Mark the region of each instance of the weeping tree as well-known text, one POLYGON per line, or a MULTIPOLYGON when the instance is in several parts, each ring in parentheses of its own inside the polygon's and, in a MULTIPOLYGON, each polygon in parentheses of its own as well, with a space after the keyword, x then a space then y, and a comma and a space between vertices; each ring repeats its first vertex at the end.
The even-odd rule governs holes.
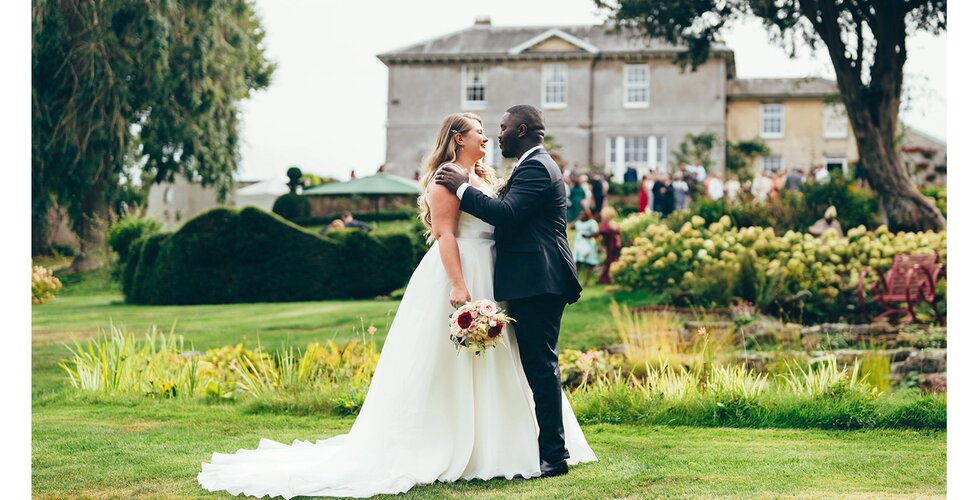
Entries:
POLYGON ((251 0, 202 0, 141 2, 130 0, 34 0, 32 13, 32 176, 34 252, 39 252, 45 233, 44 217, 53 202, 65 208, 81 243, 81 251, 71 266, 76 272, 100 266, 106 257, 106 228, 120 184, 136 170, 155 182, 170 181, 177 175, 217 188, 222 200, 229 194, 239 157, 239 103, 254 91, 268 87, 274 67, 264 54, 262 27, 251 0))
POLYGON ((945 228, 945 219, 935 205, 916 189, 899 157, 896 139, 899 128, 898 115, 903 84, 903 68, 907 57, 906 37, 917 30, 937 34, 946 30, 946 0, 621 0, 617 2, 594 0, 616 27, 636 30, 643 34, 687 47, 678 55, 676 63, 693 70, 707 60, 712 43, 721 41, 720 33, 725 26, 753 17, 760 19, 768 30, 771 41, 782 45, 793 58, 801 47, 826 48, 835 69, 841 99, 846 108, 869 183, 878 194, 892 230, 937 230, 945 228))

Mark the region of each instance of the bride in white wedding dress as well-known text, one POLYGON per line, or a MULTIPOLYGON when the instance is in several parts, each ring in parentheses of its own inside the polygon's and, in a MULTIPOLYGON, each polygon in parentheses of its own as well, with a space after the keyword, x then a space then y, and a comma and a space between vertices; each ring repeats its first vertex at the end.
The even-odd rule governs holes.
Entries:
MULTIPOLYGON (((485 152, 486 139, 479 116, 467 113, 450 115, 444 121, 422 185, 428 187, 421 210, 436 240, 411 277, 387 336, 364 403, 349 433, 314 442, 296 441, 289 445, 262 438, 256 450, 239 450, 233 454, 214 453, 210 463, 203 463, 197 480, 204 489, 256 496, 337 496, 364 497, 405 492, 417 485, 460 480, 540 476, 540 472, 534 404, 511 325, 504 328, 502 344, 477 357, 464 350, 457 352, 449 337, 448 318, 454 309, 450 302, 460 304, 468 300, 493 299, 494 227, 458 209, 459 200, 444 188, 430 182, 437 166, 450 160, 470 171, 472 184, 493 197, 494 172, 477 161, 485 152)), ((587 442, 563 393, 562 414, 570 465, 598 460, 587 442)))

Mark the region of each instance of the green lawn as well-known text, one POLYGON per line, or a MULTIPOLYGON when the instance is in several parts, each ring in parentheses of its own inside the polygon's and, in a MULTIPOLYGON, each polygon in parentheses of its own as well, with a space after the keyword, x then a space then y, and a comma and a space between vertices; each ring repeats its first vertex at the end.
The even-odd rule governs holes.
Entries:
MULTIPOLYGON (((132 306, 124 304, 117 288, 96 277, 82 280, 66 279, 66 290, 50 303, 33 308, 32 389, 33 495, 40 498, 223 497, 198 489, 195 476, 212 451, 228 452, 255 447, 260 436, 288 443, 294 439, 316 440, 347 431, 353 419, 333 416, 297 416, 247 412, 243 402, 210 405, 199 400, 149 400, 100 402, 74 395, 57 363, 67 352, 62 343, 72 336, 89 337, 112 322, 138 333, 152 324, 168 329, 175 320, 177 330, 197 349, 235 343, 246 337, 253 346, 257 336, 264 346, 302 345, 311 340, 346 340, 363 324, 375 323, 383 331, 397 307, 397 301, 344 301, 204 306, 132 306)), ((846 431, 743 429, 613 425, 584 425, 584 431, 601 461, 573 468, 568 476, 544 480, 509 482, 501 480, 418 487, 407 498, 439 497, 556 498, 579 497, 738 497, 945 497, 946 433, 931 431, 846 431)), ((599 288, 589 288, 580 302, 567 309, 560 346, 583 348, 616 341, 608 313, 608 296, 599 288)), ((631 304, 649 303, 652 296, 619 296, 631 304)))

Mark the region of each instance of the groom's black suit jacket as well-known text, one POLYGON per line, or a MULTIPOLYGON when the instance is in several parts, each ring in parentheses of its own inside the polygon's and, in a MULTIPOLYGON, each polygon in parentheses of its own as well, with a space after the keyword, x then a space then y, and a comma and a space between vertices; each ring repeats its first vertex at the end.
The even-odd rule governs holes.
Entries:
POLYGON ((515 167, 509 180, 499 198, 495 199, 472 187, 466 188, 461 200, 461 209, 495 226, 496 259, 494 283, 495 300, 506 301, 548 294, 560 295, 569 303, 575 302, 583 291, 578 281, 576 267, 568 244, 566 230, 566 199, 564 183, 560 169, 548 153, 542 148, 533 153, 515 167))

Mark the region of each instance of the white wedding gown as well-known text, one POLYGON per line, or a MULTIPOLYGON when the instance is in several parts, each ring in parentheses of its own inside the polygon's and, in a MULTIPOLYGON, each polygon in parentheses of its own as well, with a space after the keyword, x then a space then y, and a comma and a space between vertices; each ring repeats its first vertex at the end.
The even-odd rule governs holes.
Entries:
MULTIPOLYGON (((450 285, 435 242, 413 274, 392 323, 363 406, 349 433, 317 441, 295 441, 289 445, 262 438, 256 450, 239 450, 234 454, 214 453, 210 463, 204 463, 197 479, 204 489, 256 496, 338 496, 361 497, 405 492, 417 485, 460 480, 540 476, 536 421, 532 395, 524 373, 512 327, 504 329, 504 342, 478 357, 465 350, 457 352, 449 338, 450 285)), ((473 300, 493 299, 494 244, 491 225, 462 212, 457 233, 464 280, 473 300)), ((566 398, 562 393, 563 420, 570 465, 598 460, 586 441, 566 398)))

